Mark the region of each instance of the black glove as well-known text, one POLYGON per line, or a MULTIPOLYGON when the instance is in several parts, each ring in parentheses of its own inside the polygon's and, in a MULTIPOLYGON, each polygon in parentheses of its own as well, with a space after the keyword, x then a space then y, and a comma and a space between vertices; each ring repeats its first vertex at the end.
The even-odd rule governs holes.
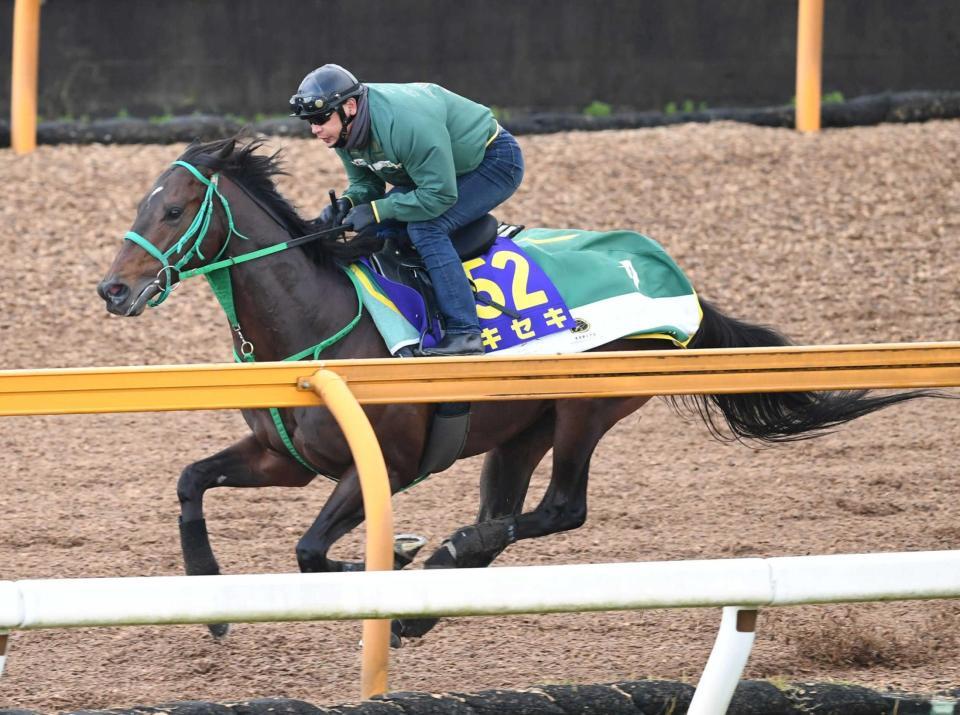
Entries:
POLYGON ((371 204, 361 204, 350 210, 343 221, 343 225, 348 226, 354 231, 359 233, 372 226, 377 223, 371 204))
POLYGON ((333 204, 328 204, 323 210, 318 218, 313 222, 319 229, 332 228, 341 225, 352 207, 350 200, 344 197, 336 200, 336 209, 333 204))

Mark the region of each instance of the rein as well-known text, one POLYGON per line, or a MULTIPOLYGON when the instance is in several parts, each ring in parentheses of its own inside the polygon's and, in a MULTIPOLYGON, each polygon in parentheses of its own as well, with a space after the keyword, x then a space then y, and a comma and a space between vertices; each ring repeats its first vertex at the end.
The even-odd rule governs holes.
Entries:
MULTIPOLYGON (((243 336, 236 311, 230 269, 234 265, 257 259, 331 235, 342 233, 345 229, 340 226, 310 234, 231 258, 221 259, 234 235, 246 241, 250 238, 237 231, 229 203, 219 189, 219 172, 207 179, 191 164, 178 159, 171 166, 182 166, 207 187, 204 198, 192 223, 172 247, 163 252, 147 239, 136 232, 128 231, 123 238, 137 244, 162 264, 156 280, 158 286, 163 275, 167 281, 159 297, 147 302, 151 308, 160 305, 183 279, 203 274, 225 313, 231 327, 240 342, 239 354, 234 348, 234 361, 255 363, 254 345, 243 336), (213 216, 215 198, 219 200, 227 218, 228 230, 222 247, 208 264, 186 271, 180 269, 195 257, 205 260, 200 246, 208 233, 213 216), (193 244, 175 263, 171 263, 171 257, 182 251, 190 239, 195 237, 193 244), (174 271, 177 276, 176 280, 171 279, 174 271)), ((358 309, 351 321, 333 335, 317 344, 283 359, 283 361, 296 361, 308 358, 318 360, 321 352, 350 333, 360 321, 363 309, 361 284, 351 271, 343 269, 356 290, 358 309)), ((281 419, 279 409, 268 408, 281 440, 293 457, 306 468, 316 473, 321 472, 306 461, 296 449, 281 419)))

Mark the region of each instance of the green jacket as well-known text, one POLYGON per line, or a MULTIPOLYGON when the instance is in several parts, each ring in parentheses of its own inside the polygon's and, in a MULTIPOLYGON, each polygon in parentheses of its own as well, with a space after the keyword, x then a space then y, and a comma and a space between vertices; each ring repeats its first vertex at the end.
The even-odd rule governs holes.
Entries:
POLYGON ((481 162, 487 145, 496 137, 500 128, 489 109, 434 84, 417 83, 413 84, 367 84, 370 119, 370 142, 361 150, 336 149, 346 169, 349 185, 344 194, 354 205, 371 202, 378 222, 390 218, 406 222, 425 221, 441 215, 455 203, 458 197, 456 178, 475 169, 481 162), (414 186, 414 191, 384 197, 386 183, 396 186, 414 186))

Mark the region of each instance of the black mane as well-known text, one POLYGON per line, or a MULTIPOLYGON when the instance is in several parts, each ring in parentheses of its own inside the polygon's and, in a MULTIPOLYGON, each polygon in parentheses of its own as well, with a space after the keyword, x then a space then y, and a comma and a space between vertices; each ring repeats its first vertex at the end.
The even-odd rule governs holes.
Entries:
MULTIPOLYGON (((239 185, 263 205, 269 208, 283 223, 292 238, 300 237, 322 228, 301 217, 291 202, 280 194, 275 185, 274 177, 287 174, 281 163, 280 150, 268 155, 255 153, 265 144, 263 139, 254 138, 241 145, 241 135, 203 143, 192 142, 178 159, 222 173, 239 185)), ((317 261, 322 262, 332 258, 350 262, 371 254, 379 248, 379 242, 366 240, 345 240, 321 239, 305 243, 302 248, 317 261)))

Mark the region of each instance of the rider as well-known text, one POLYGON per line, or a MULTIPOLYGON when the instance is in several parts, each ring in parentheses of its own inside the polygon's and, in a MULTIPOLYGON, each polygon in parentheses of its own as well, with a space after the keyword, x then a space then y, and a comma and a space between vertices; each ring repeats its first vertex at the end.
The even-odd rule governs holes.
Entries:
POLYGON ((521 182, 525 165, 516 139, 499 125, 488 108, 433 84, 365 84, 340 65, 326 64, 309 73, 289 101, 293 115, 310 122, 312 134, 336 151, 345 166, 349 185, 335 206, 327 206, 319 219, 326 224, 349 224, 358 232, 391 219, 406 223, 407 233, 427 268, 445 324, 444 337, 436 347, 424 349, 421 354, 442 356, 484 353, 473 292, 450 238, 451 233, 488 213, 512 195, 521 182), (395 188, 385 192, 387 182, 395 188))

